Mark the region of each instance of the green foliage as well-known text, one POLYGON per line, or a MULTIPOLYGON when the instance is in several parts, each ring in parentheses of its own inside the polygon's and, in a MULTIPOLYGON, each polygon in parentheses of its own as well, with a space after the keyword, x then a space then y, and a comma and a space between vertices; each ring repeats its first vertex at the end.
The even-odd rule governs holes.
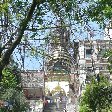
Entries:
POLYGON ((0 1, 0 12, 2 12, 6 13, 8 10, 8 6, 10 2, 10 0, 5 0, 4 2, 0 1))
POLYGON ((110 49, 106 51, 104 55, 105 58, 108 58, 108 60, 109 66, 108 64, 108 69, 112 75, 112 49, 110 49))
POLYGON ((107 109, 108 111, 111 107, 112 103, 112 99, 111 95, 112 91, 112 85, 110 85, 110 84, 106 78, 100 76, 100 81, 99 83, 94 79, 91 80, 93 81, 89 84, 87 84, 86 89, 82 96, 80 106, 80 112, 98 112, 96 111, 100 112, 104 112, 103 110, 107 109))
POLYGON ((81 104, 80 111, 81 112, 91 112, 91 109, 87 106, 89 105, 84 104, 82 106, 81 104))
MULTIPOLYGON (((110 0, 95 0, 97 1, 93 1, 91 5, 90 3, 89 6, 87 10, 87 14, 89 18, 90 18, 94 21, 100 22, 98 23, 105 25, 103 24, 105 20, 111 20, 112 18, 112 1, 110 0)), ((88 0, 89 3, 91 0, 88 0)))
MULTIPOLYGON (((6 89, 4 93, 4 94, 1 95, 1 99, 4 101, 9 102, 9 104, 11 104, 13 106, 12 111, 15 112, 17 111, 18 112, 19 109, 19 112, 24 112, 28 109, 28 105, 26 100, 22 91, 18 90, 16 90, 13 88, 8 88, 10 89, 6 89)), ((2 111, 5 110, 9 111, 11 109, 9 109, 5 107, 1 108, 2 111)))
POLYGON ((10 88, 15 88, 17 86, 17 82, 16 75, 15 77, 10 68, 5 68, 2 72, 3 76, 2 81, 0 83, 1 87, 3 87, 5 89, 9 87, 10 88))
MULTIPOLYGON (((3 71, 3 75, 2 79, 0 83, 0 86, 2 91, 0 91, 0 100, 2 100, 8 102, 13 106, 12 111, 15 112, 19 110, 19 112, 23 112, 23 111, 27 110, 28 107, 26 99, 24 96, 24 94, 21 87, 20 86, 20 82, 18 82, 17 73, 15 76, 14 72, 15 73, 13 70, 15 69, 11 68, 5 68, 3 71)), ((0 111, 5 112, 11 110, 5 107, 4 107, 0 109, 2 110, 0 111)))
MULTIPOLYGON (((32 52, 31 54, 38 55, 35 52, 34 46, 30 44, 33 42, 30 43, 30 39, 35 41, 35 39, 41 39, 42 34, 43 35, 45 36, 45 32, 48 32, 55 25, 55 21, 60 19, 66 23, 67 24, 71 23, 69 27, 74 28, 72 29, 73 31, 73 36, 75 32, 74 29, 77 29, 73 26, 76 26, 76 23, 81 23, 81 25, 86 23, 90 20, 96 21, 100 21, 100 22, 106 18, 109 19, 111 18, 112 12, 111 0, 62 0, 34 0, 30 1, 26 0, 1 0, 0 3, 0 17, 1 35, 0 39, 1 43, 0 50, 0 59, 1 57, 0 64, 0 74, 1 72, 5 66, 9 64, 9 60, 10 56, 16 47, 21 43, 22 46, 22 44, 26 44, 26 46, 25 46, 28 50, 32 52)), ((37 50, 40 47, 36 47, 37 50)), ((57 38, 55 41, 58 42, 57 38)))

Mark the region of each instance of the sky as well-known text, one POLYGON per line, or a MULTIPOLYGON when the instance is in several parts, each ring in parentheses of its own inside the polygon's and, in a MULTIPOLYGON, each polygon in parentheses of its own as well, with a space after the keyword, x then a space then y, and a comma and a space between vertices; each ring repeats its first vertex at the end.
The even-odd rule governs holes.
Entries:
MULTIPOLYGON (((15 60, 16 61, 19 63, 19 68, 21 68, 23 70, 39 70, 43 69, 43 57, 39 56, 36 56, 36 59, 35 56, 30 56, 30 54, 28 54, 27 55, 26 50, 24 54, 23 51, 20 53, 19 54, 18 49, 16 49, 13 54, 14 54, 15 60), (22 56, 24 56, 24 63, 22 60, 22 56)), ((90 22, 89 25, 91 29, 91 31, 92 31, 94 32, 93 37, 95 39, 103 39, 103 30, 100 29, 98 24, 94 23, 95 22, 90 22), (96 30, 97 29, 99 30, 96 30)), ((71 40, 75 39, 78 40, 76 39, 80 40, 78 39, 82 40, 86 38, 88 38, 89 33, 87 33, 87 31, 82 30, 85 28, 81 29, 80 30, 80 26, 79 29, 77 26, 77 32, 75 32, 75 35, 71 35, 71 40), (83 31, 80 31, 81 30, 83 31)), ((40 46, 41 43, 42 45, 43 41, 36 40, 38 41, 33 42, 35 41, 30 41, 32 44, 32 46, 36 46, 36 47, 40 46)), ((44 35, 42 35, 41 34, 39 38, 44 38, 44 36, 45 35, 49 32, 47 30, 47 33, 45 32, 44 35)))
MULTIPOLYGON (((74 41, 80 40, 89 39, 90 32, 93 36, 94 41, 96 39, 103 39, 104 37, 104 32, 97 23, 93 22, 89 22, 87 27, 86 25, 84 26, 83 26, 76 24, 72 27, 72 29, 73 30, 69 29, 74 32, 73 34, 71 33, 70 37, 71 41, 76 40, 74 41)), ((30 54, 28 53, 26 53, 28 51, 24 51, 26 52, 24 54, 23 46, 20 48, 22 49, 21 53, 19 52, 18 51, 19 46, 18 45, 17 49, 15 49, 13 53, 14 55, 15 61, 17 61, 19 65, 19 68, 26 70, 39 70, 43 69, 43 57, 37 56, 36 55, 36 59, 34 56, 30 56, 30 54), (22 58, 23 59, 24 56, 24 62, 23 62, 22 58)), ((48 20, 54 23, 56 23, 56 18, 52 17, 54 16, 51 12, 47 12, 49 13, 43 18, 46 20, 48 20)), ((39 40, 34 41, 30 40, 29 42, 31 43, 31 46, 35 46, 33 47, 39 48, 39 45, 40 47, 42 43, 43 45, 43 41, 39 41, 39 40)), ((48 33, 49 35, 50 29, 49 29, 45 31, 42 32, 44 33, 39 33, 36 38, 40 38, 40 39, 45 37, 48 33)), ((55 26, 55 24, 52 24, 52 26, 55 26)), ((42 49, 45 49, 45 45, 42 49)), ((33 34, 29 34, 30 36, 33 34)), ((41 26, 38 27, 41 28, 41 26)))

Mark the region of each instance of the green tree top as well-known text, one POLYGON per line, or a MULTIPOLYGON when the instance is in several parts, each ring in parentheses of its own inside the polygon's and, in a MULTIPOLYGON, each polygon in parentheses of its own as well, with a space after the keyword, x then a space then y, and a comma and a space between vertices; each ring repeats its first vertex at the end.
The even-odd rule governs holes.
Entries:
POLYGON ((87 84, 85 91, 82 96, 81 101, 80 112, 98 112, 96 111, 101 112, 106 112, 103 110, 107 109, 108 111, 111 107, 112 103, 112 99, 111 95, 112 91, 112 85, 110 83, 107 78, 100 76, 100 80, 99 84, 96 80, 97 79, 92 79, 92 82, 89 84, 87 84))

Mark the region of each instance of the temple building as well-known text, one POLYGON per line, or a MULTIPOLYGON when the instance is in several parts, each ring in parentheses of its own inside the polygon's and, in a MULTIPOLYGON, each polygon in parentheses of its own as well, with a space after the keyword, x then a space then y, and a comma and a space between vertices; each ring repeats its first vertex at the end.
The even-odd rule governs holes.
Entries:
MULTIPOLYGON (((47 79, 45 83, 45 85, 49 86, 50 91, 52 91, 53 87, 51 86, 49 85, 53 85, 50 83, 52 83, 56 86, 59 87, 59 84, 61 88, 65 90, 66 94, 69 93, 69 84, 71 81, 71 72, 72 74, 73 70, 75 70, 70 68, 74 68, 75 62, 74 64, 74 60, 71 54, 70 53, 70 36, 69 29, 68 29, 62 25, 65 25, 59 21, 58 20, 57 25, 56 29, 55 29, 51 32, 50 32, 49 36, 50 34, 50 39, 47 47, 48 49, 48 51, 49 57, 46 57, 45 62, 45 71, 47 79)), ((55 88, 57 87, 54 87, 54 89, 55 88)))

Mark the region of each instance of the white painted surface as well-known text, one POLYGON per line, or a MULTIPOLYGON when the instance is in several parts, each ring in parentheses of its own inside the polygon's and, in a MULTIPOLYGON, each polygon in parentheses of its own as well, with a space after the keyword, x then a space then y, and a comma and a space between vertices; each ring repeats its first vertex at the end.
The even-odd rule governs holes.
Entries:
POLYGON ((80 59, 83 59, 84 57, 84 45, 80 45, 79 48, 80 59))
POLYGON ((112 29, 109 29, 105 28, 105 31, 106 35, 104 36, 104 40, 108 40, 112 39, 112 29))

